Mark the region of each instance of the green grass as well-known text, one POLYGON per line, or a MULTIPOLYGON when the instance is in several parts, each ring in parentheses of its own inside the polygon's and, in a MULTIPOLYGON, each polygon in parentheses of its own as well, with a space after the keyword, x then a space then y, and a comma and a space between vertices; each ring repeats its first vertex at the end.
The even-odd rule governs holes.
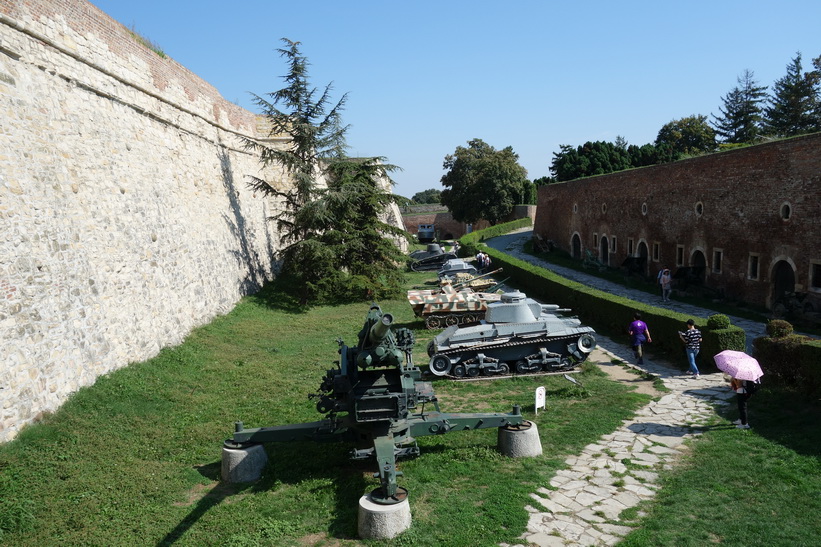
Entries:
MULTIPOLYGON (((643 509, 649 514, 639 522, 640 526, 620 546, 700 546, 708 544, 778 546, 788 547, 817 545, 821 534, 821 430, 818 426, 821 410, 817 404, 776 388, 767 388, 756 394, 749 402, 751 430, 739 430, 725 422, 708 429, 693 446, 693 450, 674 471, 662 475, 662 487, 656 499, 643 509)), ((726 415, 729 420, 737 418, 734 403, 726 415)))
MULTIPOLYGON (((530 459, 506 459, 495 450, 496 431, 482 430, 419 438, 421 457, 399 461, 400 484, 409 490, 414 526, 391 542, 363 542, 355 538, 358 497, 377 486, 372 462, 350 462, 347 445, 303 443, 267 445, 270 460, 262 479, 255 484, 226 486, 219 482, 221 446, 237 419, 252 427, 306 422, 321 418, 309 397, 337 356, 337 337, 353 344, 367 312, 368 303, 299 310, 272 285, 257 296, 246 298, 230 313, 193 332, 182 345, 164 350, 155 358, 109 374, 75 394, 63 407, 0 448, 0 541, 20 546, 65 545, 463 545, 478 546, 515 543, 527 525, 529 495, 564 467, 564 459, 615 428, 650 399, 608 379, 597 367, 587 366, 576 377, 583 389, 558 376, 466 383, 436 380, 433 385, 444 412, 509 412, 513 404, 522 404, 524 415, 538 424, 545 455, 530 459), (546 386, 548 408, 534 417, 534 390, 546 386)), ((764 391, 751 400, 754 431, 717 428, 706 432, 682 468, 665 473, 658 503, 651 504, 641 530, 628 539, 633 545, 677 544, 691 530, 700 539, 720 534, 725 544, 750 544, 743 530, 750 525, 776 539, 775 544, 808 545, 817 539, 821 475, 818 465, 818 410, 809 411, 773 391, 764 391), (747 471, 761 470, 753 487, 746 482, 747 471), (785 527, 787 508, 799 510, 785 527)), ((425 346, 431 336, 403 299, 379 304, 417 334, 416 363, 426 363, 425 346)), ((409 274, 408 286, 422 284, 431 273, 409 274)))
MULTIPOLYGON (((267 445, 270 461, 259 483, 228 487, 219 483, 221 447, 238 419, 250 427, 306 422, 321 419, 308 395, 316 392, 322 377, 337 357, 337 337, 353 344, 367 312, 368 303, 298 311, 271 286, 257 296, 246 298, 230 313, 193 332, 182 345, 164 350, 155 358, 103 376, 93 386, 79 390, 64 406, 37 425, 25 428, 17 439, 0 447, 0 540, 13 539, 14 545, 290 545, 355 544, 358 498, 378 485, 371 462, 350 462, 347 445, 303 443, 267 445)), ((530 460, 504 459, 495 449, 496 431, 483 430, 420 438, 421 457, 400 461, 400 484, 410 490, 413 527, 391 543, 398 545, 491 545, 504 540, 512 542, 525 530, 530 492, 547 483, 564 458, 613 429, 648 399, 607 380, 595 367, 578 376, 586 388, 583 394, 561 377, 510 379, 494 382, 456 383, 439 379, 434 386, 444 412, 509 412, 514 404, 521 404, 525 415, 539 425, 545 454, 530 460), (548 388, 548 409, 533 417, 534 390, 541 384, 548 388)), ((424 329, 404 299, 380 303, 385 311, 395 314, 398 325, 414 328, 418 335, 416 362, 426 363, 425 345, 433 333, 424 329)), ((431 274, 409 274, 408 285, 421 284, 431 274)))

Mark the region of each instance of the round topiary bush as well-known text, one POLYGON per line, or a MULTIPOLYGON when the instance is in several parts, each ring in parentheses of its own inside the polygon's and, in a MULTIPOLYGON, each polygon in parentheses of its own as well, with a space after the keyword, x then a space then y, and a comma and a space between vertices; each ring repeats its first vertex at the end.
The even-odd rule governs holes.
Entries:
POLYGON ((708 317, 707 322, 708 328, 712 330, 723 329, 729 328, 731 324, 729 317, 723 314, 715 314, 708 317))
POLYGON ((779 338, 787 336, 793 333, 794 329, 792 325, 788 321, 777 319, 773 319, 767 323, 766 331, 769 336, 773 338, 779 338))

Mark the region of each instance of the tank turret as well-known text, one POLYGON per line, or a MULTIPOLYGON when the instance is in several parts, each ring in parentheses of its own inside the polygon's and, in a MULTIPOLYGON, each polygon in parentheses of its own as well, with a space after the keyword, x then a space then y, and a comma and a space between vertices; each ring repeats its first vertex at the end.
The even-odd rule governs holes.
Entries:
POLYGON ((542 305, 519 291, 502 294, 499 302, 488 304, 485 318, 479 325, 462 327, 455 325, 447 328, 433 339, 428 347, 430 371, 436 375, 468 376, 500 374, 569 370, 586 359, 588 354, 596 347, 595 330, 582 325, 580 319, 560 315, 571 310, 561 308, 556 304, 542 305))

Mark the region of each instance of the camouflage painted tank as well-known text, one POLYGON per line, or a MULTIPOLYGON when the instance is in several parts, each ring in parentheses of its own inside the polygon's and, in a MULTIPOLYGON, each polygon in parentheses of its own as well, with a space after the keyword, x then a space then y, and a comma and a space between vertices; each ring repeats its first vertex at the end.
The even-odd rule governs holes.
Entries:
POLYGON ((458 288, 470 288, 478 292, 493 292, 495 288, 503 284, 491 276, 504 270, 500 267, 499 269, 480 275, 476 275, 464 273, 457 273, 452 281, 454 286, 458 288))
POLYGON ((425 319, 425 324, 428 329, 436 329, 450 326, 476 324, 484 317, 489 303, 500 301, 501 295, 495 293, 477 292, 470 288, 457 289, 450 281, 444 280, 438 289, 430 290, 410 290, 407 294, 407 298, 413 309, 415 315, 425 319))
POLYGON ((596 345, 595 332, 592 328, 583 326, 577 318, 561 316, 562 312, 571 311, 554 305, 542 305, 520 292, 503 293, 500 301, 489 304, 485 319, 481 324, 474 326, 451 326, 435 337, 428 346, 429 368, 433 374, 441 376, 451 375, 455 377, 517 373, 570 370, 583 361, 596 345))

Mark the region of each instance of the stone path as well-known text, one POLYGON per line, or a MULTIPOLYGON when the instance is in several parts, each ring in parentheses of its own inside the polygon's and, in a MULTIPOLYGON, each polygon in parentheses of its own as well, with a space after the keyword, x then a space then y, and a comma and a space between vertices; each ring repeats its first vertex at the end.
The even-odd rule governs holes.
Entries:
MULTIPOLYGON (((726 405, 733 395, 720 373, 703 374, 697 379, 663 363, 653 361, 645 357, 644 365, 635 367, 660 378, 670 391, 641 409, 614 432, 603 436, 580 454, 566 458, 567 469, 558 471, 547 487, 540 488, 531 495, 533 503, 525 508, 530 515, 527 531, 516 546, 613 546, 632 530, 633 521, 621 517, 624 511, 654 498, 657 488, 658 471, 670 468, 688 448, 686 440, 700 434, 708 424, 716 419, 715 405, 726 405)), ((634 291, 585 274, 547 264, 523 252, 520 246, 532 236, 528 230, 488 240, 489 245, 519 258, 548 268, 563 276, 600 289, 643 301, 653 301, 652 296, 640 291, 634 291)), ((612 358, 628 363, 634 359, 629 348, 598 335, 599 347, 591 358, 608 367, 612 358)), ((745 329, 749 339, 764 334, 764 325, 731 316, 733 323, 745 329)), ((671 302, 669 306, 690 315, 705 317, 712 312, 677 302, 671 302)), ((652 304, 662 305, 658 297, 652 304)))

